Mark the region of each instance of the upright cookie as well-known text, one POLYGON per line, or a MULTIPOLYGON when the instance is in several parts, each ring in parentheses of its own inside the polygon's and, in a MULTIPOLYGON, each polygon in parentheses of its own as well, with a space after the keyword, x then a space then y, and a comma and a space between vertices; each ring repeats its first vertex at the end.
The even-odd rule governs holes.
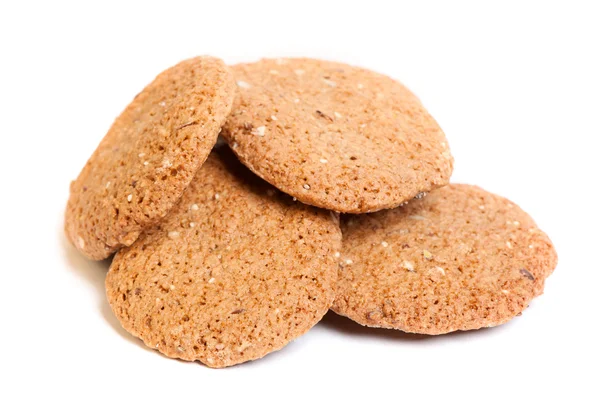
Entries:
POLYGON ((419 194, 447 184, 453 168, 453 161, 443 132, 416 97, 401 84, 381 74, 344 64, 310 59, 277 59, 237 65, 232 68, 239 88, 232 112, 223 128, 223 135, 241 161, 261 177, 304 203, 344 213, 364 213, 397 206, 419 194))
POLYGON ((220 59, 209 57, 197 57, 182 62, 162 73, 137 96, 116 120, 71 187, 65 218, 65 232, 70 241, 86 256, 93 259, 105 259, 120 247, 131 245, 144 230, 165 216, 186 188, 214 145, 222 125, 230 111, 235 91, 235 83, 229 70, 220 59))
POLYGON ((224 367, 259 358, 279 349, 306 332, 324 316, 334 299, 338 267, 336 255, 341 247, 341 235, 338 218, 334 214, 295 202, 256 177, 241 165, 227 148, 212 153, 179 202, 159 226, 144 233, 131 247, 120 250, 115 257, 106 280, 107 295, 114 312, 125 329, 165 355, 190 361, 199 360, 210 367, 224 367))
POLYGON ((452 185, 435 191, 423 199, 412 201, 406 206, 369 215, 350 217, 342 222, 343 246, 339 283, 333 310, 367 326, 399 329, 408 332, 433 334, 495 326, 506 322, 523 311, 534 297, 542 293, 545 280, 555 268, 558 257, 548 236, 538 229, 533 220, 517 206, 506 199, 489 193, 475 186, 452 185))

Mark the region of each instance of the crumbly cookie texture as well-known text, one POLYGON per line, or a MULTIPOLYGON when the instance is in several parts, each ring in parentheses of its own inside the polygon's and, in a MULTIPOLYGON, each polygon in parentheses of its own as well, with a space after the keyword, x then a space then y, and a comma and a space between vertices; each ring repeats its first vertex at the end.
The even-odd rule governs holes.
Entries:
POLYGON ((453 184, 432 192, 427 196, 396 209, 360 216, 348 216, 342 221, 343 243, 337 294, 333 307, 334 311, 367 326, 399 329, 403 331, 426 334, 441 334, 459 330, 477 329, 502 324, 521 313, 533 298, 543 292, 544 282, 557 265, 557 254, 548 236, 541 231, 530 217, 514 203, 474 186, 453 184))
POLYGON ((121 250, 116 255, 106 279, 107 296, 113 310, 125 329, 167 356, 190 361, 198 360, 210 367, 220 368, 259 358, 279 349, 306 332, 324 316, 334 299, 338 268, 336 255, 342 247, 338 216, 294 201, 255 176, 240 164, 227 147, 212 153, 179 202, 159 225, 143 234, 132 246, 121 250))
POLYGON ((231 109, 236 87, 230 70, 221 60, 210 57, 198 57, 181 62, 162 73, 140 93, 116 120, 71 187, 65 218, 65 232, 72 244, 90 259, 105 259, 122 246, 131 245, 145 229, 163 218, 180 197, 216 142, 220 129, 231 109))
POLYGON ((280 189, 305 203, 340 212, 361 213, 396 207, 422 193, 447 184, 453 168, 453 159, 443 132, 418 99, 402 84, 384 75, 344 64, 310 59, 268 59, 253 63, 233 66, 238 88, 233 110, 223 129, 223 135, 239 159, 255 173, 280 189))

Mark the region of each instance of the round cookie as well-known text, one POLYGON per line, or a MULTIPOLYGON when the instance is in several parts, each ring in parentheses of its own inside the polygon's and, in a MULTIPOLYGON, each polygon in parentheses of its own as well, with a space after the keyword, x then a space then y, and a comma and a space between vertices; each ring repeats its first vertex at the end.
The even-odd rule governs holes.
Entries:
POLYGON ((404 331, 431 335, 500 325, 520 314, 534 297, 542 293, 545 280, 557 265, 557 256, 549 237, 538 229, 533 220, 514 203, 474 186, 453 184, 435 191, 422 199, 409 202, 406 206, 369 215, 347 217, 342 223, 343 241, 337 295, 332 310, 366 326, 399 329, 404 331))
POLYGON ((106 258, 122 246, 131 245, 145 229, 164 217, 181 195, 214 146, 222 125, 231 109, 235 88, 232 74, 220 59, 209 57, 197 57, 179 63, 163 72, 136 97, 116 120, 71 187, 65 217, 65 232, 70 241, 87 257, 98 260, 106 258))
POLYGON ((306 332, 321 319, 328 310, 335 296, 341 235, 338 215, 295 202, 252 174, 240 164, 228 148, 212 153, 178 203, 160 225, 146 232, 130 247, 122 249, 116 254, 106 279, 107 294, 111 307, 125 329, 165 355, 190 361, 198 360, 210 367, 220 368, 259 358, 279 349, 306 332))
POLYGON ((232 67, 239 87, 231 114, 223 128, 223 135, 241 161, 255 173, 283 191, 308 204, 344 213, 364 213, 397 206, 419 194, 447 184, 453 168, 453 162, 444 133, 415 96, 399 82, 378 73, 344 64, 310 59, 267 59, 255 63, 241 64, 232 67))

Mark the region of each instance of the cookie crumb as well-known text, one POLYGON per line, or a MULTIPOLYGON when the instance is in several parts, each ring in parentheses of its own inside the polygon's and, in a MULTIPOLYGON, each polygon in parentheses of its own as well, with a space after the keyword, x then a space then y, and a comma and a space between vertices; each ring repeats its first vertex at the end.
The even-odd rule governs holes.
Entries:
POLYGON ((130 202, 132 201, 132 196, 133 198, 132 194, 129 194, 127 197, 127 201, 130 202))
POLYGON ((511 243, 512 242, 508 241, 507 240, 506 245, 508 249, 512 249, 513 248, 511 243))
POLYGON ((278 119, 276 116, 272 115, 271 114, 271 118, 273 121, 277 121, 278 119))
POLYGON ((411 272, 414 272, 414 265, 410 262, 405 260, 405 261, 402 262, 402 267, 407 270, 411 272))
POLYGON ((191 210, 196 211, 199 209, 198 205, 196 204, 192 204, 190 207, 191 210))
POLYGON ((320 110, 316 110, 316 114, 321 117, 326 119, 332 122, 333 122, 333 118, 331 118, 331 117, 320 110))
POLYGON ((323 80, 325 84, 326 84, 331 87, 336 87, 337 85, 337 83, 333 81, 329 80, 331 79, 324 78, 323 80))
POLYGON ((208 282, 209 283, 211 284, 214 283, 216 279, 213 277, 214 278, 210 278, 208 282))
POLYGON ((335 258, 339 258, 340 256, 340 252, 335 252, 334 255, 335 258))
POLYGON ((381 246, 385 248, 388 247, 389 244, 387 243, 389 242, 383 241, 381 242, 381 246))
POLYGON ((334 112, 334 116, 337 118, 342 118, 342 115, 340 113, 336 112, 334 112))
POLYGON ((369 312, 368 312, 366 316, 368 320, 377 320, 381 319, 382 315, 381 311, 377 310, 369 312))
POLYGON ((109 183, 108 181, 105 187, 106 187, 107 190, 110 186, 111 184, 110 180, 109 183))
POLYGON ((353 264, 353 260, 349 259, 346 259, 345 262, 346 265, 350 265, 353 264))
POLYGON ((180 233, 177 231, 170 231, 168 232, 168 236, 170 239, 174 239, 179 237, 180 233))
MULTIPOLYGON (((177 127, 176 130, 180 130, 185 128, 191 126, 197 125, 199 123, 196 121, 189 121, 177 127)), ((204 124, 202 124, 201 127, 204 127, 204 124)))
POLYGON ((310 185, 308 184, 304 184, 303 187, 305 190, 310 190, 310 185))
POLYGON ((519 271, 522 275, 533 281, 535 280, 535 278, 532 273, 527 270, 528 269, 522 268, 519 271))
POLYGON ((433 256, 431 252, 427 250, 423 250, 423 255, 426 260, 432 260, 433 258, 433 256))
POLYGON ((220 198, 220 194, 219 193, 215 193, 214 195, 214 199, 217 200, 221 199, 220 198))
POLYGON ((248 342, 242 342, 242 344, 237 348, 238 352, 242 352, 249 347, 252 346, 252 343, 248 342))
POLYGON ((251 133, 254 135, 261 136, 262 138, 265 134, 266 128, 266 126, 259 126, 251 133))
POLYGON ((323 158, 321 158, 320 160, 320 164, 321 163, 325 164, 328 163, 328 160, 323 158))

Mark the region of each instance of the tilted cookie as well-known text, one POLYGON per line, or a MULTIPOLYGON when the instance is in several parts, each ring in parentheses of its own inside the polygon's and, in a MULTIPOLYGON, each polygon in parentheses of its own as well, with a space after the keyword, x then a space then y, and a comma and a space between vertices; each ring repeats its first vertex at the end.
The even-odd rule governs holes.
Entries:
POLYGON ((408 332, 433 334, 495 326, 506 322, 523 311, 534 297, 542 293, 545 280, 555 268, 558 257, 548 236, 538 229, 533 220, 514 203, 474 186, 453 184, 430 193, 427 197, 409 202, 406 206, 373 214, 349 217, 342 222, 343 246, 340 274, 336 299, 333 306, 334 311, 367 326, 399 329, 408 332))
POLYGON ((137 96, 116 120, 71 187, 65 218, 65 232, 70 241, 86 256, 93 259, 105 259, 122 246, 131 245, 144 230, 164 217, 181 195, 214 146, 221 127, 231 108, 236 86, 231 73, 221 60, 210 57, 197 57, 182 62, 162 73, 137 96))
POLYGON ((252 174, 240 164, 227 147, 212 153, 179 202, 159 226, 146 232, 130 247, 120 250, 115 257, 106 280, 107 295, 113 310, 125 329, 167 356, 191 361, 198 360, 210 367, 220 368, 259 358, 279 349, 306 332, 321 319, 328 310, 334 298, 338 267, 336 255, 342 246, 338 217, 332 213, 295 202, 252 174))
POLYGON ((443 132, 416 97, 400 83, 378 73, 344 64, 310 59, 276 59, 232 66, 239 87, 232 113, 223 128, 223 135, 241 161, 262 178, 305 203, 340 212, 361 213, 395 207, 422 193, 447 184, 453 168, 453 161, 443 132))

